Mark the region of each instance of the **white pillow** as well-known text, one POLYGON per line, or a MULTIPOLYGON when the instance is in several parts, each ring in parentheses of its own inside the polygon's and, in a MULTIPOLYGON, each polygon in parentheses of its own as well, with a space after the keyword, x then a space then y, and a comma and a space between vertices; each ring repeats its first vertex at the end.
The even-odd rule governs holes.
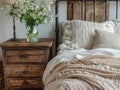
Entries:
POLYGON ((120 20, 111 20, 114 22, 115 26, 115 33, 120 33, 120 20))
POLYGON ((111 21, 107 21, 102 23, 98 23, 86 21, 76 20, 71 20, 73 21, 68 21, 63 23, 63 32, 62 43, 59 45, 59 49, 63 50, 70 49, 83 48, 87 49, 91 49, 91 47, 92 47, 95 35, 95 31, 96 29, 101 30, 112 32, 114 32, 114 23, 111 21))
POLYGON ((93 48, 107 48, 120 49, 120 34, 107 32, 105 31, 96 30, 95 42, 94 43, 93 48))

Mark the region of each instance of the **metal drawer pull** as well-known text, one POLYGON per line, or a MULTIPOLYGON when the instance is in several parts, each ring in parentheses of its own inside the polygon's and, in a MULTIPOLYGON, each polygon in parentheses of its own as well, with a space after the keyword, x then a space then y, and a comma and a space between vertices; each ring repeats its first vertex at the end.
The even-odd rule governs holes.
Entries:
POLYGON ((21 57, 24 58, 28 58, 30 56, 27 54, 22 54, 21 57))
POLYGON ((30 83, 25 80, 23 83, 25 85, 29 85, 30 83))
POLYGON ((23 74, 29 74, 29 71, 25 70, 24 69, 23 74))

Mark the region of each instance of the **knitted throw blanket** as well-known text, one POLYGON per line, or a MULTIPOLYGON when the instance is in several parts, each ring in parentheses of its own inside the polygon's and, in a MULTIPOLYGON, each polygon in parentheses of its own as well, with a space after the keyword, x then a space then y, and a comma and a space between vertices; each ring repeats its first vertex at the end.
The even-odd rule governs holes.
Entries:
POLYGON ((59 64, 52 70, 48 76, 45 81, 45 85, 44 90, 120 90, 120 58, 116 58, 111 56, 99 55, 95 55, 93 56, 89 56, 89 57, 78 60, 74 60, 65 62, 63 62, 59 64))

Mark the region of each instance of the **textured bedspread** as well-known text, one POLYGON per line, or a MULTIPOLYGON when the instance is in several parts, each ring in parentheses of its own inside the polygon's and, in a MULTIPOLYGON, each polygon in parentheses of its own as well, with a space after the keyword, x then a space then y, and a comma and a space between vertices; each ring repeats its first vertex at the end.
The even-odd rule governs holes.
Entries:
POLYGON ((116 58, 108 55, 92 55, 78 60, 74 60, 62 62, 57 65, 49 74, 48 77, 47 76, 44 83, 45 85, 44 90, 120 90, 120 58, 116 58))

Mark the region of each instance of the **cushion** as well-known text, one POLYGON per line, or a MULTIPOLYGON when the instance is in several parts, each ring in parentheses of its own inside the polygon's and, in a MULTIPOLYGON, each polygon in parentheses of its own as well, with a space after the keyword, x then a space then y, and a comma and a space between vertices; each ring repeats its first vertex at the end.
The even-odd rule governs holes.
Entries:
POLYGON ((120 33, 120 20, 116 20, 118 19, 115 20, 111 20, 114 22, 115 26, 115 33, 120 33))
POLYGON ((101 23, 92 22, 79 20, 71 20, 73 21, 68 21, 64 22, 62 26, 63 28, 63 32, 62 41, 60 45, 59 44, 59 49, 63 50, 66 49, 64 50, 69 49, 75 49, 80 48, 91 49, 92 45, 93 45, 93 41, 95 36, 95 29, 103 30, 105 31, 114 32, 114 23, 112 21, 108 21, 101 23))
POLYGON ((93 48, 107 48, 120 49, 120 34, 107 32, 105 31, 96 30, 95 42, 94 43, 93 48))

